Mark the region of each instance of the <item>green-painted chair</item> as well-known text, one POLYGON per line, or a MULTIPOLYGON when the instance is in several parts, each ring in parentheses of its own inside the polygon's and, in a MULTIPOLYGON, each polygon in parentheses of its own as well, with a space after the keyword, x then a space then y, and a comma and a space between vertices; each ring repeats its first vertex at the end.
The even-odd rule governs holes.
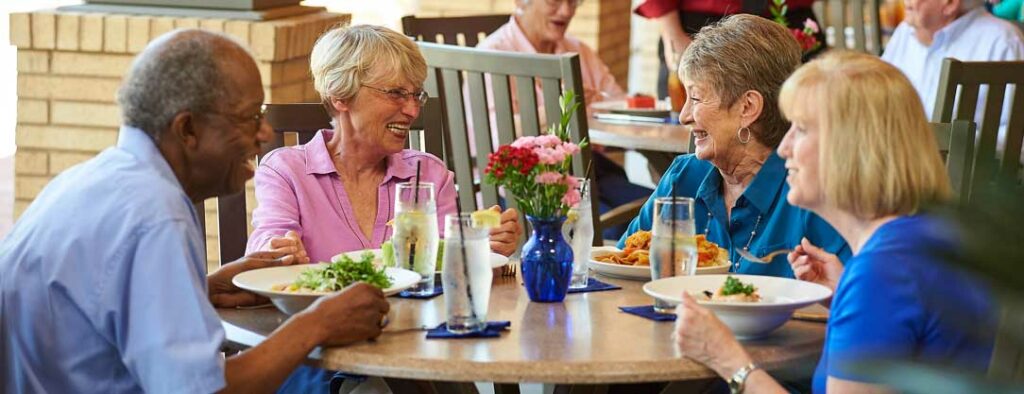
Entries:
POLYGON ((814 2, 812 6, 829 40, 828 45, 834 48, 849 49, 876 55, 880 55, 882 50, 880 17, 879 10, 879 0, 820 0, 814 2))
MULTIPOLYGON (((451 160, 459 189, 459 199, 463 209, 477 206, 476 192, 480 193, 482 208, 499 203, 498 187, 480 182, 482 169, 487 165, 487 153, 492 152, 495 145, 510 144, 518 135, 537 136, 552 122, 557 120, 560 113, 559 98, 565 91, 572 90, 580 97, 583 90, 578 54, 556 55, 528 54, 486 50, 423 42, 418 42, 420 49, 427 61, 428 75, 425 88, 431 97, 440 97, 444 103, 450 147, 451 160), (472 132, 476 157, 470 155, 469 132, 472 132), (492 117, 496 126, 497 144, 492 141, 492 117), (541 107, 548 123, 541 125, 541 107), (536 87, 539 84, 543 103, 538 98, 536 87)), ((571 140, 578 142, 588 137, 588 131, 585 105, 580 105, 569 125, 571 140)), ((583 175, 591 158, 591 149, 586 149, 574 157, 572 164, 574 174, 583 175)), ((592 212, 595 224, 595 234, 601 234, 600 219, 595 202, 592 212)), ((507 199, 508 206, 515 207, 515 200, 507 199)), ((596 186, 591 198, 597 202, 596 186)), ((595 245, 601 242, 600 237, 595 237, 595 245)))
POLYGON ((956 200, 962 202, 967 202, 969 198, 971 175, 971 168, 974 152, 975 128, 973 122, 960 120, 949 123, 931 123, 942 156, 945 162, 956 200))
POLYGON ((481 15, 450 17, 433 17, 427 18, 412 16, 406 16, 402 18, 403 33, 418 41, 433 42, 451 45, 463 45, 469 47, 475 47, 482 37, 490 34, 509 21, 511 15, 503 14, 495 15, 481 15))
POLYGON ((947 57, 943 62, 932 122, 951 122, 957 120, 973 121, 977 124, 978 133, 971 179, 971 189, 976 190, 997 177, 1019 180, 1022 175, 1020 161, 1022 145, 1024 141, 1024 89, 1016 88, 1024 85, 1024 62, 964 62, 947 57), (1005 129, 1005 137, 1001 156, 997 148, 1000 129, 1005 129), (1008 113, 1004 115, 1005 101, 1012 91, 1012 98, 1008 113), (979 98, 984 95, 984 110, 978 115, 979 98))

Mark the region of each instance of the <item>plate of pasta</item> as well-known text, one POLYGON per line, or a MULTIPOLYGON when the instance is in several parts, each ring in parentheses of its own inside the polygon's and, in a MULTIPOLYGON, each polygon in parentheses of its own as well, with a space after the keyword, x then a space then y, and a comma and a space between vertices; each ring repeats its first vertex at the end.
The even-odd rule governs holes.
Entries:
POLYGON ((643 286, 643 291, 653 297, 675 305, 681 302, 683 292, 690 294, 700 304, 714 313, 738 338, 745 339, 763 337, 783 325, 793 314, 796 310, 822 301, 832 296, 832 290, 819 284, 787 278, 751 275, 707 275, 703 276, 679 276, 651 281, 643 286))
MULTIPOLYGON (((607 276, 625 279, 650 280, 651 276, 649 254, 651 234, 649 231, 638 231, 626 239, 625 248, 621 250, 615 247, 593 247, 591 254, 590 267, 598 273, 607 276)), ((698 258, 697 275, 728 273, 730 264, 728 251, 711 241, 708 241, 704 235, 697 235, 698 258)))

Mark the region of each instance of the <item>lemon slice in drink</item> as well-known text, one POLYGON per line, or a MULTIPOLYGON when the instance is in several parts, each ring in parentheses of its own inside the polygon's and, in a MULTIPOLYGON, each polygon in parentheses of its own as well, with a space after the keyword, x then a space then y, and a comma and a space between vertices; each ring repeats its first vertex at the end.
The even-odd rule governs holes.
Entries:
POLYGON ((500 225, 500 214, 493 210, 488 209, 484 210, 480 210, 476 211, 471 214, 471 225, 475 228, 492 228, 500 225))

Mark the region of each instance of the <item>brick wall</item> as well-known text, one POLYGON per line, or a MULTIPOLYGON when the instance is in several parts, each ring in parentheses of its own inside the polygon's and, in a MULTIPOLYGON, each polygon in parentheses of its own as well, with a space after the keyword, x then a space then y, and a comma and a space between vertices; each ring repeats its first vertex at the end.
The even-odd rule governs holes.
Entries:
MULTIPOLYGON (((18 97, 15 168, 15 219, 23 212, 48 181, 65 169, 88 159, 115 143, 121 115, 115 101, 116 91, 135 54, 142 50, 151 39, 176 28, 198 28, 227 33, 249 47, 259 66, 267 102, 291 102, 318 101, 308 70, 308 57, 317 36, 336 24, 349 22, 349 15, 320 13, 262 22, 234 20, 51 12, 11 13, 10 20, 10 43, 17 47, 18 97)), ((206 209, 210 263, 217 263, 215 201, 208 201, 206 209)), ((253 203, 249 183, 250 207, 253 203)))
MULTIPOLYGON (((568 32, 596 50, 599 56, 608 66, 620 85, 625 89, 627 85, 630 61, 630 41, 631 5, 629 1, 617 0, 585 0, 577 10, 568 32)), ((421 0, 419 9, 414 15, 425 17, 485 14, 512 14, 516 8, 513 0, 421 0)))

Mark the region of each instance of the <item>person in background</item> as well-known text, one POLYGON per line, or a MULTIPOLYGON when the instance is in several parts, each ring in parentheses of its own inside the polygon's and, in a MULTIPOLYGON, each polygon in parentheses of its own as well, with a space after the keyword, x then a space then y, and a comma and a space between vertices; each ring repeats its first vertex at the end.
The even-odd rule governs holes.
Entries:
POLYGON ((1022 9, 1024 9, 1024 0, 988 0, 993 14, 998 17, 1009 21, 1024 22, 1024 15, 1022 15, 1022 9))
MULTIPOLYGON (((776 105, 779 87, 800 63, 800 47, 787 30, 780 25, 758 16, 740 14, 727 17, 719 23, 703 28, 681 58, 680 77, 689 95, 679 116, 681 123, 690 127, 695 137, 695 153, 677 157, 659 183, 655 191, 629 226, 626 235, 651 228, 655 198, 676 195, 695 199, 695 230, 729 251, 733 272, 751 274, 792 277, 794 273, 781 254, 768 264, 753 263, 742 258, 735 250, 744 248, 760 258, 775 250, 795 247, 805 237, 832 253, 847 255, 850 249, 833 228, 811 212, 791 205, 783 198, 789 189, 785 182, 786 171, 782 160, 774 151, 789 126, 776 105)), ((625 235, 619 242, 620 249, 625 246, 625 235)))
MULTIPOLYGON (((935 138, 911 84, 899 70, 870 55, 847 52, 830 52, 800 68, 783 86, 779 103, 793 124, 778 149, 785 161, 790 187, 785 197, 791 204, 810 209, 835 226, 855 252, 846 262, 805 240, 788 258, 798 277, 834 289, 823 352, 813 378, 813 392, 838 394, 887 392, 887 388, 874 384, 870 377, 857 374, 852 365, 877 359, 899 359, 938 363, 960 371, 985 371, 991 356, 996 318, 990 293, 967 274, 944 264, 937 256, 956 250, 957 239, 950 225, 920 212, 925 205, 949 200, 951 189, 935 138)), ((686 293, 678 307, 674 342, 682 354, 708 366, 742 393, 786 393, 766 371, 759 368, 720 320, 686 293)))
MULTIPOLYGON (((568 27, 583 0, 516 0, 516 9, 510 20, 478 44, 476 48, 536 54, 579 53, 584 92, 583 98, 590 114, 589 105, 604 100, 625 98, 625 93, 615 80, 608 67, 597 55, 595 51, 577 38, 567 34, 568 27)), ((603 153, 612 151, 608 148, 592 145, 593 172, 597 182, 601 213, 649 195, 652 191, 645 187, 631 183, 622 167, 603 153)), ((606 239, 617 239, 625 229, 624 225, 606 229, 604 235, 606 239)), ((538 106, 543 106, 542 99, 538 94, 538 106)))
POLYGON ((241 271, 295 262, 293 257, 278 253, 255 253, 223 266, 206 277, 205 241, 193 205, 208 198, 238 193, 253 174, 252 160, 272 132, 260 113, 264 98, 258 67, 246 50, 225 35, 195 30, 177 30, 155 38, 136 58, 117 96, 124 120, 115 146, 57 176, 30 205, 0 247, 0 390, 11 393, 118 393, 125 392, 200 393, 225 392, 256 393, 273 391, 315 347, 344 345, 377 337, 381 331, 379 323, 390 307, 381 290, 366 284, 355 284, 334 295, 324 296, 304 311, 292 316, 260 345, 225 360, 220 350, 226 335, 214 307, 254 305, 267 301, 232 285, 232 277, 241 271))
MULTIPOLYGON (((660 28, 659 52, 658 97, 666 97, 668 93, 668 83, 670 74, 677 72, 679 59, 693 40, 694 36, 704 27, 716 23, 726 16, 741 13, 746 13, 768 17, 771 0, 646 0, 633 11, 638 15, 651 20, 656 20, 660 28)), ((808 19, 817 22, 811 8, 814 0, 788 0, 786 17, 790 27, 801 28, 808 19)), ((806 54, 808 59, 824 50, 825 36, 822 30, 815 37, 822 46, 821 50, 806 54)))
MULTIPOLYGON (((256 208, 253 213, 254 230, 248 241, 247 251, 295 250, 300 262, 328 261, 338 253, 378 248, 391 237, 392 229, 387 223, 394 218, 395 186, 399 183, 413 181, 419 164, 421 181, 434 183, 438 223, 442 238, 444 216, 456 213, 456 194, 453 174, 440 159, 424 152, 405 148, 410 126, 418 116, 427 96, 422 87, 426 74, 426 63, 415 44, 407 37, 381 26, 359 25, 333 29, 320 37, 314 46, 310 59, 314 85, 332 119, 334 130, 321 130, 306 144, 278 149, 266 154, 255 174, 256 208)), ((516 210, 508 209, 501 213, 501 225, 491 230, 491 249, 506 256, 515 251, 521 230, 516 210)))
MULTIPOLYGON (((1024 34, 1013 23, 997 18, 984 9, 984 0, 905 0, 905 18, 896 29, 885 48, 882 59, 896 67, 906 75, 918 93, 928 118, 937 120, 934 114, 944 58, 953 58, 963 61, 1024 61, 1024 34)), ((1000 121, 999 146, 1001 150, 1010 113, 1011 96, 1007 96, 1000 121)), ((981 87, 976 119, 981 126, 987 87, 981 87)))

